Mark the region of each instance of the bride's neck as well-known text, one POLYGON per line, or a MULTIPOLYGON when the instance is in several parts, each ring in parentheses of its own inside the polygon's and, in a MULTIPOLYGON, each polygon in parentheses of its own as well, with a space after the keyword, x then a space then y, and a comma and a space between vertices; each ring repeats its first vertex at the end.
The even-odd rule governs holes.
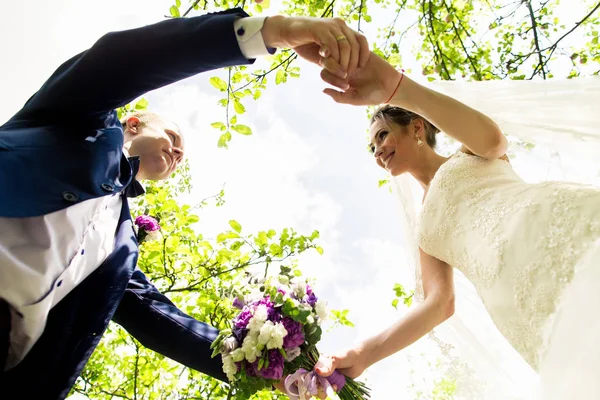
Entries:
POLYGON ((433 151, 428 151, 419 159, 419 164, 414 167, 410 172, 410 173, 421 185, 423 189, 427 189, 431 181, 442 164, 446 162, 449 158, 441 156, 433 151))

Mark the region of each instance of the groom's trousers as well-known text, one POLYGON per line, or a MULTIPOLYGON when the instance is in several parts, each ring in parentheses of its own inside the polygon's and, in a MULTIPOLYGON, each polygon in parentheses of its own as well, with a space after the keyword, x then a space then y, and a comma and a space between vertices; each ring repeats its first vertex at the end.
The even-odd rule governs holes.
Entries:
POLYGON ((0 299, 0 375, 3 371, 6 363, 8 352, 10 336, 10 325, 11 319, 10 310, 8 304, 4 300, 0 299))

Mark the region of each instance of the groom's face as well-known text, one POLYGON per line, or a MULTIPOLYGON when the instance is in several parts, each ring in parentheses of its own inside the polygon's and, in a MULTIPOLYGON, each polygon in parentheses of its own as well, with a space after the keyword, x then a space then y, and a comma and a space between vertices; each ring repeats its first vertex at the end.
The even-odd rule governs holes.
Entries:
POLYGON ((137 117, 130 117, 126 123, 126 139, 131 141, 129 152, 130 156, 140 156, 140 166, 138 178, 143 179, 160 180, 165 179, 171 175, 183 159, 184 153, 184 144, 182 135, 177 125, 170 121, 158 118, 153 119, 143 124, 137 117))

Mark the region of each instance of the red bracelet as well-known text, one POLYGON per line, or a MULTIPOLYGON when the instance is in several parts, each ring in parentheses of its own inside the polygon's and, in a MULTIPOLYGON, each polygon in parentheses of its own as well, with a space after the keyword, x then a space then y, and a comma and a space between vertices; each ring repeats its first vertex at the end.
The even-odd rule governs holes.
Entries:
POLYGON ((394 91, 390 97, 384 104, 388 104, 392 99, 396 93, 403 79, 404 75, 404 69, 401 69, 402 74, 400 79, 394 91))

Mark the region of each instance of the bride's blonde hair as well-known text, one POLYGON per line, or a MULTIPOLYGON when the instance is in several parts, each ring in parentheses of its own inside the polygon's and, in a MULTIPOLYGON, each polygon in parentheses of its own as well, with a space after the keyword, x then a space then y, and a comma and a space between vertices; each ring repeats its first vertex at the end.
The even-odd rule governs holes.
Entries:
POLYGON ((377 121, 387 124, 394 123, 401 126, 407 126, 415 119, 419 119, 423 120, 425 129, 425 138, 428 145, 433 149, 436 145, 436 134, 440 132, 438 128, 421 116, 417 114, 399 107, 388 105, 384 105, 376 110, 371 118, 370 124, 372 124, 377 121))

